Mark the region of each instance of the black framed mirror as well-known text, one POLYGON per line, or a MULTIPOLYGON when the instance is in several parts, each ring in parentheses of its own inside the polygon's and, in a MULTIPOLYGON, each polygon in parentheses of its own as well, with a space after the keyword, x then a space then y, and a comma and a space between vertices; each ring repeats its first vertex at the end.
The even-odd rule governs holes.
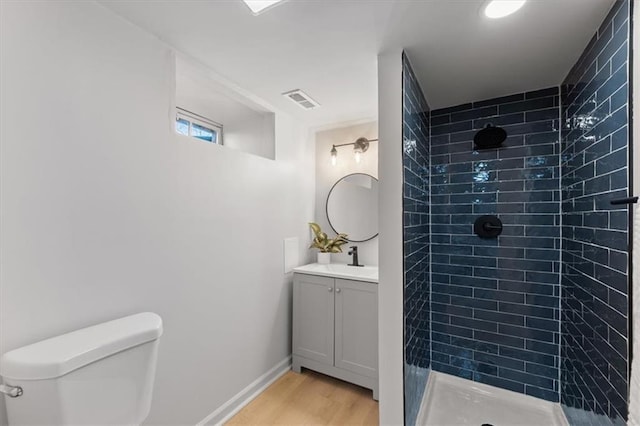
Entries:
POLYGON ((326 210, 328 221, 334 232, 347 234, 350 242, 363 242, 375 238, 378 234, 378 179, 370 175, 362 173, 354 173, 343 177, 334 184, 329 193, 326 203, 326 210))

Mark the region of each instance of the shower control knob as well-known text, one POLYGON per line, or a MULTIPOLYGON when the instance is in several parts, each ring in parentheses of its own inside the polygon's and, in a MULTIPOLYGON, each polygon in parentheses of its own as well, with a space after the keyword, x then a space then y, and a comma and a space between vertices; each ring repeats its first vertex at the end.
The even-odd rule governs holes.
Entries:
POLYGON ((485 215, 477 218, 474 224, 474 233, 478 235, 481 238, 497 238, 501 234, 503 229, 503 225, 501 221, 498 217, 491 215, 485 215))

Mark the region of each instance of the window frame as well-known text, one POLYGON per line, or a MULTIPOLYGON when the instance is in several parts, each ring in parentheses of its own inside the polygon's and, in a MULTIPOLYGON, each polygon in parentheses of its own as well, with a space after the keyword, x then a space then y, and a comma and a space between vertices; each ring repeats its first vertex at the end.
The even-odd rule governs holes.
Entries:
POLYGON ((176 107, 176 117, 173 125, 174 131, 178 134, 192 138, 198 139, 208 143, 211 143, 220 145, 224 145, 223 140, 223 125, 208 118, 180 107, 176 107), (207 141, 192 134, 194 124, 216 132, 216 141, 207 141), (189 135, 185 135, 177 132, 176 123, 181 119, 189 123, 189 135))

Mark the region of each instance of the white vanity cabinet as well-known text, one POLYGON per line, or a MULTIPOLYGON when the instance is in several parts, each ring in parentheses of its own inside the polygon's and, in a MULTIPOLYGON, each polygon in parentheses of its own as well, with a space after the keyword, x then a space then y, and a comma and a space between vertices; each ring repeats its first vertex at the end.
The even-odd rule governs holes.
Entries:
POLYGON ((293 371, 300 372, 303 367, 372 389, 374 399, 378 400, 378 296, 378 283, 364 281, 314 275, 297 272, 294 274, 293 295, 293 331, 292 342, 293 371))

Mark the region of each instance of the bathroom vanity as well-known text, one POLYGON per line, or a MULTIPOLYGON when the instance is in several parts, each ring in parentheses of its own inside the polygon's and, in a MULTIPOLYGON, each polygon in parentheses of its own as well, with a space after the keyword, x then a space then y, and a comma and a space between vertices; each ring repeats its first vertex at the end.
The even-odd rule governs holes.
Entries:
POLYGON ((355 267, 342 264, 310 264, 294 269, 293 302, 292 369, 299 373, 303 367, 371 389, 375 400, 378 400, 378 267, 355 267))

